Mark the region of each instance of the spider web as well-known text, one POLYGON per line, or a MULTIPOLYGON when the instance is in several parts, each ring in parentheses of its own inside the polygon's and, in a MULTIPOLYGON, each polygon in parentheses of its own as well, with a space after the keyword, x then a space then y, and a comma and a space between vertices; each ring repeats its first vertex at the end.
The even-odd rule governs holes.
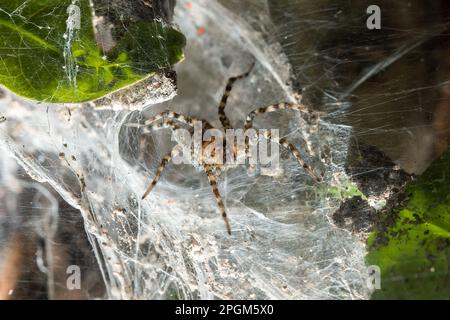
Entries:
POLYGON ((245 20, 215 1, 198 0, 192 1, 178 0, 174 20, 188 39, 185 61, 175 67, 178 74, 178 95, 169 101, 149 106, 142 111, 96 109, 91 105, 64 107, 31 103, 9 94, 0 102, 0 111, 8 120, 0 126, 0 138, 4 147, 36 182, 47 183, 72 206, 82 211, 86 231, 100 267, 108 298, 134 299, 212 299, 282 299, 367 298, 370 293, 366 286, 363 242, 355 236, 333 224, 330 216, 339 206, 342 200, 328 190, 333 186, 339 189, 348 183, 344 168, 351 127, 332 124, 323 118, 317 126, 295 112, 287 111, 258 117, 255 123, 259 128, 277 128, 302 150, 304 158, 315 167, 325 171, 325 182, 320 185, 314 183, 288 152, 284 151, 281 156, 282 172, 248 176, 244 168, 229 170, 221 177, 220 190, 225 200, 233 231, 231 238, 227 234, 205 174, 188 165, 180 166, 170 165, 150 196, 144 201, 139 201, 162 158, 174 145, 167 130, 146 134, 124 125, 130 122, 136 122, 167 109, 208 120, 219 128, 217 106, 227 78, 241 73, 255 60, 257 65, 251 75, 235 85, 226 110, 233 125, 241 129, 246 114, 255 108, 294 99, 295 93, 290 84, 291 70, 279 47, 266 31, 273 27, 264 1, 249 9, 245 20))

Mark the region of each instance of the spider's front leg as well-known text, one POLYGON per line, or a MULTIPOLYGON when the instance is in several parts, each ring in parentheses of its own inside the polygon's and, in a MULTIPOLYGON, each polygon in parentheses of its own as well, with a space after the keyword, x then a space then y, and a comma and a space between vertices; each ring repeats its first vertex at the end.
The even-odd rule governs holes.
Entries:
MULTIPOLYGON (((164 156, 158 168, 154 178, 142 197, 142 200, 146 198, 150 193, 159 180, 163 171, 172 158, 172 155, 174 151, 173 149, 171 152, 164 156)), ((159 124, 156 124, 152 122, 148 124, 150 130, 156 130, 162 128, 169 128, 173 130, 176 130, 180 128, 178 125, 173 122, 173 121, 174 120, 162 118, 164 119, 163 123, 159 124)))
POLYGON ((236 76, 229 78, 224 92, 221 99, 218 110, 220 120, 225 131, 227 129, 232 129, 232 127, 229 119, 226 115, 225 110, 226 105, 232 89, 235 82, 248 76, 254 67, 255 63, 252 63, 251 67, 249 69, 246 73, 236 76))
MULTIPOLYGON (((305 161, 301 155, 300 151, 291 143, 285 138, 280 138, 282 139, 279 139, 278 143, 287 149, 291 152, 302 167, 310 176, 318 182, 322 182, 322 177, 317 175, 313 170, 305 161)), ((272 139, 270 132, 266 131, 265 133, 264 131, 264 137, 269 140, 273 140, 272 139)))
POLYGON ((154 123, 161 120, 165 121, 163 123, 167 124, 168 120, 173 120, 191 127, 194 127, 194 122, 198 121, 202 122, 203 121, 192 117, 185 116, 181 114, 168 110, 166 110, 146 120, 143 124, 131 123, 127 123, 126 126, 129 127, 141 128, 142 127, 149 127, 154 129, 158 129, 162 126, 154 123))
MULTIPOLYGON (((203 168, 207 175, 215 198, 222 217, 224 220, 226 228, 228 234, 231 235, 231 228, 228 217, 226 212, 224 203, 218 188, 217 179, 212 170, 211 166, 206 166, 206 164, 203 168)), ((164 157, 160 165, 157 170, 156 174, 154 178, 142 197, 144 200, 150 193, 159 180, 163 171, 172 158, 172 152, 164 157)))
POLYGON ((277 111, 282 110, 294 110, 305 113, 310 114, 311 112, 305 106, 301 104, 285 103, 279 103, 268 106, 256 109, 252 111, 247 115, 246 120, 244 126, 244 130, 247 130, 253 127, 253 121, 256 116, 259 115, 263 114, 277 111))
MULTIPOLYGON (((279 103, 270 106, 256 109, 249 113, 246 119, 244 126, 244 130, 247 131, 253 127, 253 122, 254 118, 258 115, 287 109, 294 110, 301 112, 310 113, 310 111, 304 106, 300 104, 284 103, 279 103)), ((310 176, 318 182, 322 182, 322 177, 317 175, 312 169, 306 162, 301 155, 300 151, 291 143, 285 138, 283 138, 276 142, 288 149, 294 156, 300 164, 310 176)), ((247 137, 245 141, 245 149, 247 158, 249 154, 249 143, 250 139, 247 137)), ((265 138, 271 139, 270 132, 266 131, 264 134, 265 138)))
POLYGON ((156 130, 163 128, 169 128, 175 130, 180 128, 175 122, 185 125, 189 127, 192 133, 195 127, 195 123, 201 123, 203 130, 209 129, 214 127, 206 120, 200 119, 193 117, 185 116, 179 113, 174 112, 169 110, 166 110, 146 120, 144 124, 134 123, 127 123, 126 126, 129 127, 139 128, 146 127, 149 131, 156 130), (161 123, 156 123, 161 120, 164 121, 161 123))

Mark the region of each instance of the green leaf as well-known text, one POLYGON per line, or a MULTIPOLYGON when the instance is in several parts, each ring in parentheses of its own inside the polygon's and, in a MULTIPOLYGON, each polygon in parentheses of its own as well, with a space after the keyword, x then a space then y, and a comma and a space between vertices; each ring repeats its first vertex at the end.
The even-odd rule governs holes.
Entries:
POLYGON ((366 259, 368 264, 380 266, 381 272, 381 290, 374 291, 373 298, 378 299, 450 299, 450 152, 448 152, 433 163, 426 172, 408 185, 404 199, 399 206, 385 216, 383 228, 369 237, 369 253, 366 259))
POLYGON ((158 22, 136 22, 126 26, 126 30, 117 42, 116 46, 105 55, 96 43, 92 20, 92 13, 88 0, 0 0, 0 84, 19 95, 34 100, 56 103, 74 103, 94 100, 145 78, 174 64, 182 59, 185 39, 181 33, 158 22), (68 29, 69 6, 76 5, 80 10, 80 29, 74 27, 68 29))

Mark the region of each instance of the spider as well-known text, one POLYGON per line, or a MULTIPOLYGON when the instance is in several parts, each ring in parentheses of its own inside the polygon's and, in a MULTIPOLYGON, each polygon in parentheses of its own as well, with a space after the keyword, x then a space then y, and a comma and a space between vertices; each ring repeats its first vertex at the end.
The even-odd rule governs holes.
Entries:
MULTIPOLYGON (((180 128, 179 124, 187 126, 193 132, 195 122, 197 121, 202 124, 202 130, 217 129, 223 132, 228 129, 233 129, 230 121, 225 112, 226 105, 234 84, 237 81, 247 77, 251 72, 254 66, 254 62, 247 72, 237 76, 231 77, 228 80, 218 108, 218 113, 222 128, 214 128, 208 121, 187 116, 167 110, 156 115, 146 120, 144 124, 128 124, 128 126, 135 127, 147 127, 150 131, 165 128, 176 130, 180 128), (163 123, 156 123, 160 121, 163 123)), ((227 233, 231 236, 231 226, 226 211, 224 203, 218 188, 218 177, 227 164, 225 157, 222 164, 205 164, 201 161, 197 160, 202 170, 206 173, 221 215, 225 223, 227 233)), ((283 102, 260 108, 254 110, 247 115, 244 125, 244 130, 250 130, 253 126, 253 121, 256 116, 266 113, 289 109, 305 113, 312 113, 305 106, 299 103, 287 103, 283 102)), ((317 182, 321 182, 323 174, 319 176, 312 169, 303 159, 299 150, 285 138, 280 138, 278 144, 289 150, 299 163, 302 168, 317 182)), ((168 164, 173 158, 174 154, 174 148, 168 154, 163 157, 153 179, 144 193, 141 200, 143 200, 149 195, 158 182, 164 170, 168 164)), ((202 150, 205 150, 210 143, 214 143, 214 139, 210 141, 204 141, 202 145, 202 150)), ((245 149, 247 155, 249 142, 248 137, 245 142, 245 149)), ((265 139, 272 139, 270 134, 265 133, 265 139)), ((223 150, 226 150, 226 140, 223 143, 223 150)), ((200 156, 204 158, 209 157, 209 155, 201 154, 200 156)), ((236 155, 237 150, 233 148, 232 152, 236 155)))

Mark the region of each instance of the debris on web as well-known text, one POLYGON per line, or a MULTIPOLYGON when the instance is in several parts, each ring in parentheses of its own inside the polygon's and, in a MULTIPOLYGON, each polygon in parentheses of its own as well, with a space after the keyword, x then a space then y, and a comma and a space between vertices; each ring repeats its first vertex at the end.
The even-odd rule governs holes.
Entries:
MULTIPOLYGON (((351 128, 330 123, 325 118, 315 121, 295 111, 286 111, 263 115, 255 119, 255 128, 280 128, 280 136, 289 138, 301 152, 304 159, 316 170, 324 173, 324 182, 317 184, 286 149, 281 152, 281 172, 248 176, 245 166, 224 172, 219 183, 233 230, 232 236, 227 235, 206 176, 191 165, 170 165, 150 196, 144 202, 140 199, 163 157, 174 146, 169 129, 146 133, 137 128, 127 127, 126 123, 138 123, 166 109, 205 119, 219 127, 217 112, 218 101, 228 78, 241 73, 253 62, 257 62, 250 76, 235 86, 226 109, 234 127, 242 129, 246 114, 255 109, 284 101, 291 102, 299 98, 290 83, 291 70, 277 43, 270 43, 266 34, 253 28, 254 21, 247 21, 215 1, 199 0, 191 1, 179 0, 175 9, 174 21, 187 37, 186 59, 176 67, 178 78, 178 94, 174 97, 170 89, 164 89, 149 100, 160 102, 142 110, 127 110, 112 106, 135 102, 143 107, 136 95, 154 94, 159 91, 150 84, 129 88, 129 94, 108 97, 99 103, 80 106, 58 106, 32 103, 9 94, 0 101, 0 111, 8 120, 0 125, 0 139, 7 150, 36 181, 48 183, 71 205, 82 213, 86 230, 103 274, 108 297, 127 299, 212 299, 334 299, 367 298, 370 293, 365 284, 364 243, 351 233, 336 226, 330 217, 343 201, 343 187, 349 180, 345 168, 351 128)), ((271 26, 268 12, 259 7, 252 17, 262 17, 261 22, 269 31, 271 26)))

